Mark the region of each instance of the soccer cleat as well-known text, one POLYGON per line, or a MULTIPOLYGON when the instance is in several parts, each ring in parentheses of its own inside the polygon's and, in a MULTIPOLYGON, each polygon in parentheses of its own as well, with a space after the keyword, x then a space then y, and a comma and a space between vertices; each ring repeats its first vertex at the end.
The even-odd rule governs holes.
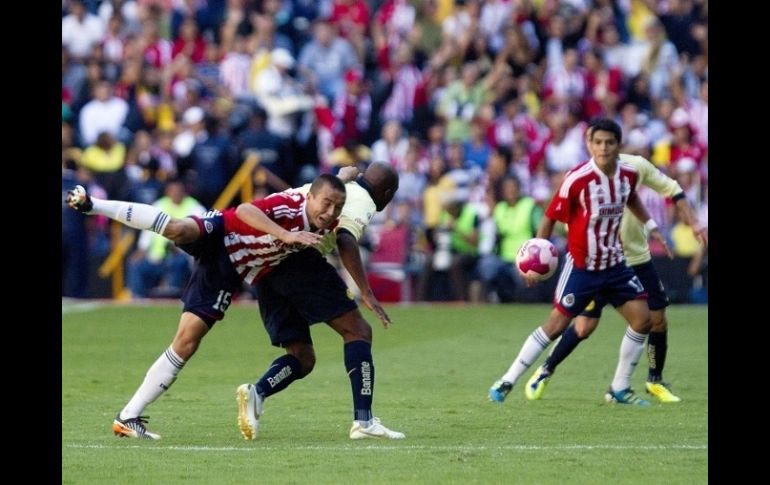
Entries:
POLYGON ((69 207, 83 213, 89 213, 93 208, 93 204, 89 195, 84 187, 80 185, 76 185, 73 189, 69 190, 66 198, 66 202, 69 207))
POLYGON ((605 399, 608 403, 629 404, 644 407, 650 406, 650 402, 637 396, 631 388, 629 388, 619 391, 614 391, 610 387, 605 395, 605 399))
POLYGON ((146 429, 145 424, 148 421, 149 417, 145 416, 140 416, 123 420, 120 419, 120 412, 118 414, 113 422, 112 429, 115 435, 122 437, 127 437, 143 439, 151 439, 156 440, 161 438, 161 436, 146 429))
POLYGON ((548 383, 551 377, 551 373, 542 366, 537 369, 537 371, 531 376, 524 389, 526 398, 529 400, 537 400, 541 398, 548 383))
POLYGON ((243 437, 247 440, 255 440, 257 435, 259 426, 259 420, 263 411, 263 401, 256 391, 256 386, 249 384, 242 384, 237 389, 236 394, 236 398, 238 405, 238 426, 243 437))
POLYGON ((673 394, 668 387, 669 385, 661 381, 655 382, 651 382, 647 381, 646 384, 646 389, 647 393, 652 395, 656 397, 661 403, 671 403, 680 402, 681 398, 673 394))
POLYGON ((489 400, 497 402, 503 402, 508 394, 513 388, 513 384, 502 380, 497 380, 492 386, 489 390, 489 400))
POLYGON ((372 438, 403 439, 406 437, 403 433, 391 430, 381 424, 380 419, 374 416, 368 423, 366 427, 362 426, 360 421, 354 421, 349 434, 350 438, 355 440, 359 439, 372 438))

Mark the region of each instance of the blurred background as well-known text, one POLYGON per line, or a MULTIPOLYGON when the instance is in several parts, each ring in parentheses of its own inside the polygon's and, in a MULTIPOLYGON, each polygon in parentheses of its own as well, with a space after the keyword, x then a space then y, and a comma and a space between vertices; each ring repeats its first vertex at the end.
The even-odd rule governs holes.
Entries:
MULTIPOLYGON (((698 0, 62 0, 62 296, 74 298, 178 298, 192 262, 154 233, 133 231, 101 217, 87 217, 65 207, 66 189, 82 183, 93 196, 155 204, 177 217, 234 204, 308 182, 318 174, 373 161, 389 162, 400 174, 400 188, 393 202, 374 218, 363 243, 372 287, 382 301, 549 302, 556 278, 533 289, 524 288, 512 264, 519 245, 534 235, 545 206, 566 171, 588 158, 583 141, 586 122, 596 116, 612 117, 624 128, 623 152, 643 155, 682 185, 702 224, 708 226, 708 1, 698 0)), ((668 201, 644 187, 639 194, 675 250, 671 261, 653 244, 654 261, 673 303, 708 303, 708 256, 668 201)), ((552 242, 564 253, 564 228, 557 228, 552 242)), ((254 297, 247 288, 239 298, 254 297)))

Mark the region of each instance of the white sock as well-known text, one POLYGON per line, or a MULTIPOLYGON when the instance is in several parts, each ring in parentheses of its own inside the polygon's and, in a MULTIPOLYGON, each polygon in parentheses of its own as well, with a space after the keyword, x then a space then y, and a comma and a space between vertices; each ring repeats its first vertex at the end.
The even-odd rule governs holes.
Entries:
POLYGON ((173 383, 176 379, 178 374, 185 365, 185 361, 174 352, 170 345, 169 347, 155 362, 149 369, 144 380, 131 399, 120 413, 120 419, 127 419, 139 416, 149 404, 153 402, 167 390, 173 383))
POLYGON ((647 335, 638 333, 629 327, 627 327, 626 331, 621 343, 618 363, 611 387, 613 391, 621 391, 630 387, 630 379, 644 349, 644 345, 647 335))
POLYGON ((92 197, 93 209, 88 213, 92 215, 96 214, 103 215, 120 222, 132 228, 152 231, 162 235, 164 230, 170 219, 168 215, 159 209, 151 205, 132 202, 105 200, 98 199, 92 197))
POLYGON ((518 379, 538 358, 543 351, 547 348, 551 341, 542 329, 542 327, 539 327, 532 332, 525 342, 518 355, 506 373, 503 375, 502 380, 515 384, 518 379))

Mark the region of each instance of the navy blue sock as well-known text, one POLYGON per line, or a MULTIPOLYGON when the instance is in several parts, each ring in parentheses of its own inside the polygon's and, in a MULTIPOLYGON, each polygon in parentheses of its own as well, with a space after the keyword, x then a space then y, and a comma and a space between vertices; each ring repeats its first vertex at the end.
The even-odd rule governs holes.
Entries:
POLYGON ((256 384, 258 394, 265 398, 285 389, 294 381, 301 378, 301 364, 299 360, 292 355, 286 354, 273 361, 270 367, 267 371, 256 384))
POLYGON ((647 380, 650 382, 658 382, 662 380, 662 374, 665 362, 667 351, 667 331, 649 333, 647 349, 649 366, 648 376, 647 380))
POLYGON ((352 389, 354 409, 354 420, 365 421, 372 419, 372 413, 371 409, 372 405, 375 373, 371 351, 371 344, 364 341, 358 340, 344 344, 344 364, 350 380, 352 389))
POLYGON ((574 325, 570 325, 565 331, 551 354, 546 360, 543 366, 552 373, 554 373, 557 366, 572 353, 572 352, 584 338, 578 336, 575 330, 574 325))

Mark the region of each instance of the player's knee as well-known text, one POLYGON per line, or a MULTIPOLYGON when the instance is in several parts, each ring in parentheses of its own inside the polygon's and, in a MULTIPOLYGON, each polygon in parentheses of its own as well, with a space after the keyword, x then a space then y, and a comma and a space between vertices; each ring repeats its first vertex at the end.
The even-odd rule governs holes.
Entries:
POLYGON ((652 327, 652 322, 648 313, 645 317, 641 317, 635 320, 630 323, 631 328, 635 331, 642 334, 648 334, 652 327))
POLYGON ((661 311, 651 311, 651 332, 663 332, 667 330, 667 319, 665 318, 665 314, 661 311))
POLYGON ((193 242, 198 236, 198 228, 196 223, 192 219, 187 218, 183 219, 172 219, 167 225, 163 232, 163 236, 175 243, 183 244, 193 242))
POLYGON ((372 343, 372 329, 368 322, 362 317, 360 311, 356 310, 347 313, 329 322, 333 329, 338 332, 345 342, 360 340, 372 343))
POLYGON ((371 343, 372 341, 372 334, 373 336, 372 327, 368 323, 363 317, 359 315, 356 322, 355 330, 354 334, 350 340, 362 340, 371 343))
POLYGON ((571 318, 563 314, 558 309, 554 309, 549 317, 548 321, 541 327, 544 333, 552 340, 556 339, 565 331, 571 320, 571 318))
POLYGON ((575 333, 579 339, 583 340, 589 338, 592 333, 593 329, 589 328, 583 328, 575 327, 575 333))
POLYGON ((301 375, 297 378, 301 379, 308 375, 313 371, 316 361, 315 354, 309 355, 304 355, 300 358, 301 370, 301 375))
POLYGON ((302 345, 287 349, 287 352, 297 358, 300 364, 300 374, 297 379, 301 379, 310 374, 314 368, 316 362, 316 358, 313 347, 308 345, 302 345))
POLYGON ((194 355, 198 348, 200 344, 200 339, 184 338, 181 339, 176 339, 173 344, 172 348, 177 355, 186 361, 190 359, 194 355))

